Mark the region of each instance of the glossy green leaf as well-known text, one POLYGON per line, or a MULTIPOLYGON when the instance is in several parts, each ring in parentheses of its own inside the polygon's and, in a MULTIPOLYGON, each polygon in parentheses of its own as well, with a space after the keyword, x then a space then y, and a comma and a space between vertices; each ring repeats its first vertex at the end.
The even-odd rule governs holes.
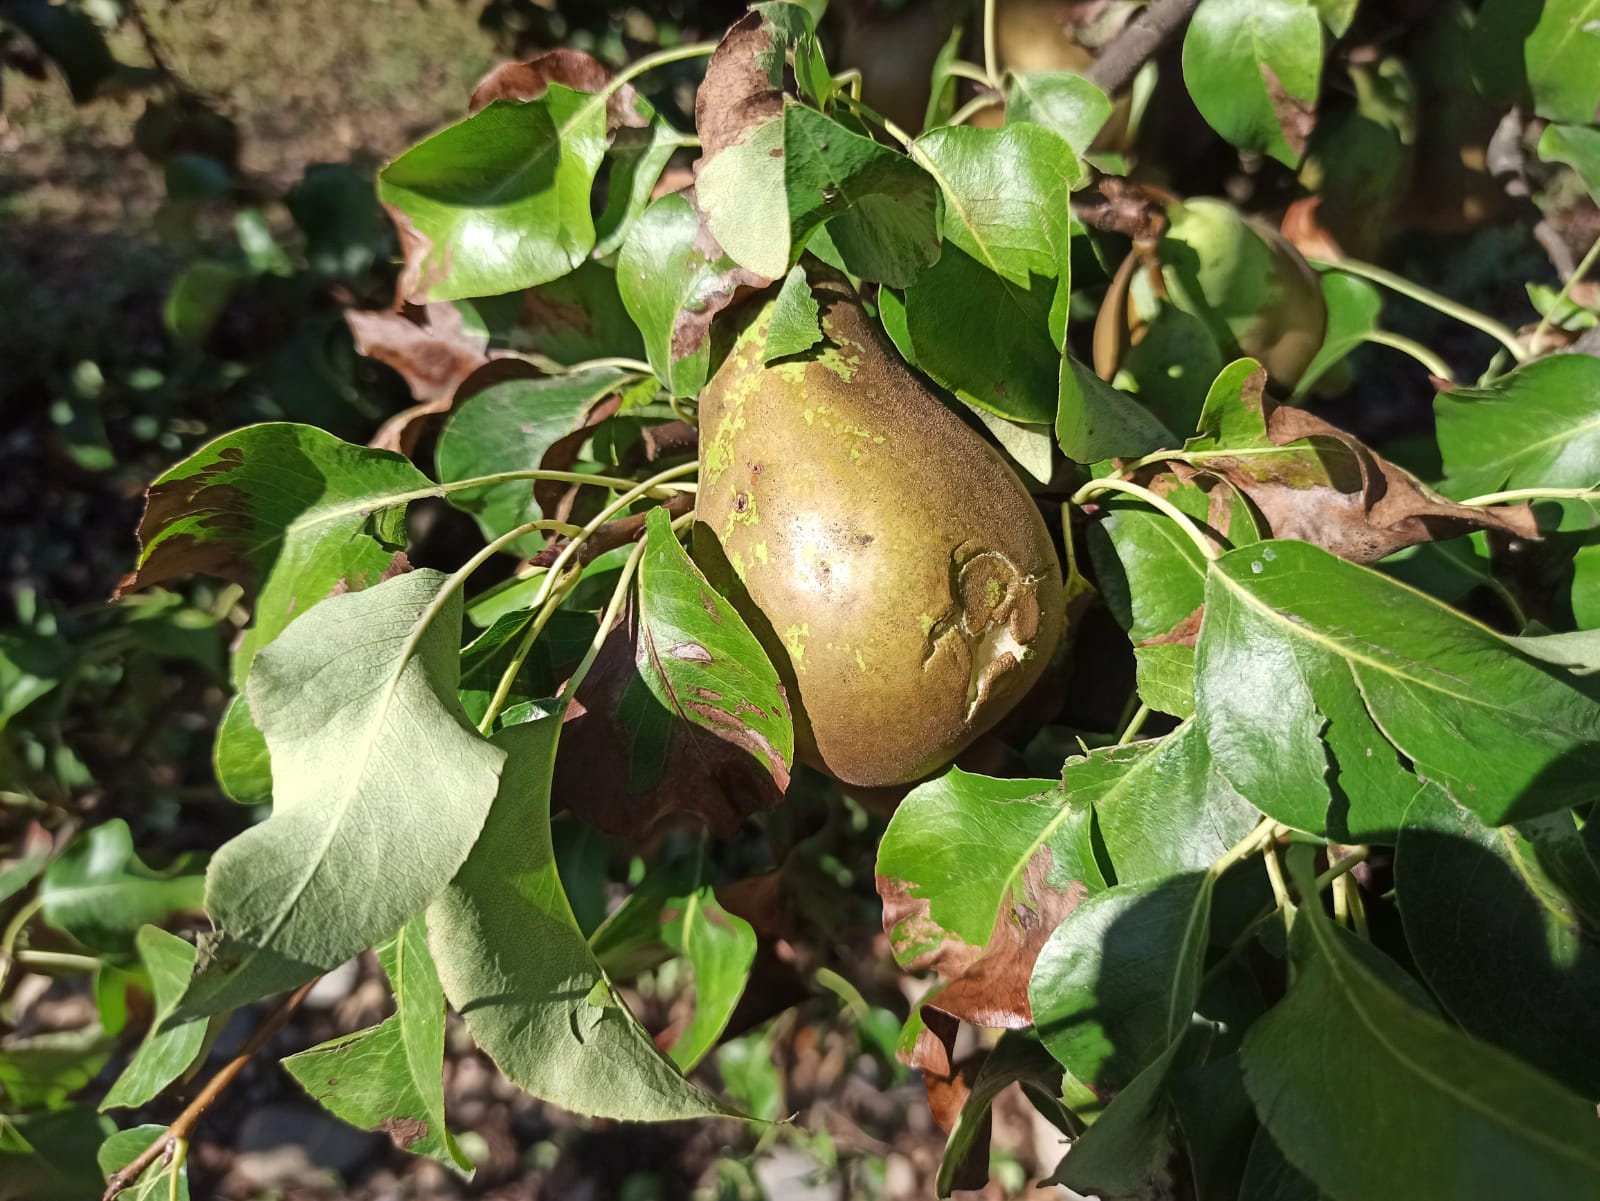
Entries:
POLYGON ((1464 498, 1512 488, 1545 487, 1591 487, 1600 482, 1600 360, 1584 354, 1559 354, 1532 361, 1482 387, 1463 387, 1439 394, 1434 401, 1438 441, 1447 476, 1443 489, 1450 496, 1464 498))
POLYGON ((984 1026, 1015 1026, 1028 1022, 1027 977, 1051 930, 1088 896, 1106 887, 1091 846, 1092 802, 1116 784, 1124 767, 1098 757, 1068 766, 1062 786, 1043 780, 998 780, 953 769, 913 790, 896 810, 878 847, 877 885, 884 902, 884 923, 896 959, 909 970, 933 969, 950 983, 937 999, 941 1009, 984 1026))
POLYGON ((832 243, 850 275, 905 288, 940 257, 939 187, 923 168, 905 156, 803 105, 790 105, 783 117, 783 165, 791 247, 802 247, 812 230, 825 222, 832 243))
POLYGON ((1299 162, 1314 119, 1322 65, 1322 31, 1317 9, 1311 0, 1200 0, 1183 43, 1183 78, 1198 110, 1215 131, 1241 149, 1260 151, 1291 167, 1299 162))
POLYGON ((1593 68, 1600 51, 1600 0, 1544 0, 1540 5, 1521 0, 1486 0, 1474 26, 1471 49, 1475 71, 1493 99, 1514 102, 1525 89, 1532 93, 1536 115, 1558 122, 1589 125, 1600 113, 1600 75, 1593 68))
POLYGON ((971 1090, 950 1131, 935 1182, 936 1194, 941 1198, 949 1197, 956 1184, 957 1172, 970 1155, 989 1138, 991 1108, 1001 1092, 1013 1084, 1020 1084, 1031 1099, 1053 1102, 1061 1090, 1062 1070, 1033 1035, 1022 1031, 1007 1031, 990 1052, 972 1081, 971 1090))
POLYGON ((189 862, 179 861, 163 872, 150 869, 137 855, 127 823, 118 817, 83 832, 47 867, 38 889, 43 905, 42 920, 89 946, 106 950, 131 949, 140 926, 161 922, 174 912, 199 909, 205 892, 203 878, 189 862))
MULTIPOLYGON (((1140 698, 1155 710, 1184 718, 1194 713, 1194 642, 1203 608, 1206 561, 1196 545, 1173 520, 1140 500, 1109 492, 1097 501, 1102 517, 1088 526, 1086 539, 1099 589, 1112 614, 1133 642, 1140 698)), ((1232 487, 1221 481, 1178 482, 1174 476, 1160 476, 1156 481, 1165 498, 1228 548, 1259 540, 1249 508, 1232 487)))
POLYGON ((1040 953, 1030 984, 1034 1023, 1045 1046, 1076 1078, 1103 1092, 1123 1090, 1187 1032, 1197 999, 1209 925, 1213 877, 1202 870, 1134 884, 1120 884, 1089 898, 1067 915, 1040 953))
MULTIPOLYGON (((1600 955, 1564 896, 1545 876, 1532 845, 1512 828, 1490 829, 1433 787, 1422 791, 1409 809, 1398 840, 1395 865, 1396 893, 1411 953, 1431 991, 1466 1030, 1513 1053, 1588 1098, 1600 1098, 1600 1062, 1573 1049, 1600 1045, 1600 1012, 1593 1000, 1600 992, 1600 955), (1473 931, 1471 942, 1462 941, 1461 930, 1473 931)), ((1556 813, 1548 820, 1571 822, 1569 814, 1556 813)))
MULTIPOLYGON (((440 481, 451 482, 498 473, 536 468, 553 443, 582 426, 590 409, 615 390, 629 376, 618 368, 600 367, 562 375, 507 379, 487 386, 456 406, 439 438, 436 453, 440 481)), ((487 538, 494 538, 542 516, 531 481, 524 479, 451 493, 450 502, 474 515, 487 538)), ((535 534, 512 545, 531 555, 543 546, 544 540, 535 534)))
POLYGON ((774 667, 735 609, 710 586, 677 540, 665 509, 657 507, 648 516, 645 552, 639 568, 639 670, 650 691, 667 710, 752 753, 770 773, 781 789, 786 787, 794 758, 794 733, 789 707, 774 667))
POLYGON ((618 285, 625 307, 643 335, 647 357, 656 375, 675 396, 695 396, 704 385, 711 367, 710 322, 715 313, 727 304, 740 283, 757 282, 726 255, 713 256, 700 239, 700 218, 687 199, 674 193, 652 203, 624 242, 617 265, 618 285))
MULTIPOLYGON (((118 1195, 128 1201, 188 1201, 190 1195, 186 1157, 165 1164, 158 1160, 139 1177, 138 1181, 118 1195)), ((101 1173, 107 1177, 131 1163, 158 1138, 165 1136, 168 1128, 158 1125, 142 1125, 113 1133, 99 1148, 96 1158, 101 1173)))
POLYGON ((1023 122, 995 130, 942 126, 916 140, 912 153, 933 177, 944 197, 943 247, 937 262, 904 291, 907 328, 918 366, 965 401, 1019 422, 1047 423, 1055 419, 1067 298, 1070 287, 1069 190, 1083 177, 1083 167, 1067 142, 1041 126, 1023 122))
POLYGON ((1142 407, 1150 409, 1170 430, 1193 430, 1211 385, 1224 364, 1217 338, 1205 321, 1171 303, 1159 303, 1138 341, 1126 350, 1112 379, 1118 389, 1132 393, 1142 407))
POLYGON ((148 1103, 193 1065, 203 1049, 207 1024, 206 1018, 192 1019, 170 1027, 165 1026, 188 984, 197 954, 193 945, 152 925, 140 928, 136 940, 139 954, 150 980, 154 1012, 148 1030, 128 1064, 101 1102, 101 1110, 141 1106, 148 1103))
POLYGON ((1326 307, 1328 324, 1322 345, 1294 387, 1293 398, 1304 396, 1316 382, 1366 340, 1377 329, 1382 299, 1375 286, 1360 278, 1339 271, 1329 271, 1321 274, 1321 290, 1326 307))
POLYGON ((763 353, 763 361, 769 363, 776 359, 804 352, 821 340, 820 308, 812 293, 803 267, 797 266, 788 273, 775 300, 763 353))
POLYGON ((219 1012, 303 982, 377 943, 414 916, 441 892, 469 853, 495 794, 504 753, 482 739, 467 721, 456 695, 461 604, 458 592, 443 593, 444 575, 420 569, 366 590, 329 598, 262 652, 250 677, 249 700, 272 754, 276 796, 273 816, 230 841, 214 856, 207 878, 206 905, 218 931, 203 940, 197 973, 178 1012, 184 1016, 219 1012))
POLYGON ((403 502, 426 492, 431 482, 401 455, 350 444, 310 426, 270 423, 246 427, 218 438, 163 474, 152 485, 140 528, 141 552, 131 587, 148 587, 199 572, 255 584, 254 621, 235 653, 235 681, 243 680, 255 652, 335 590, 365 587, 381 578, 405 544, 403 502))
POLYGON ((1205 616, 1197 649, 1197 712, 1220 771, 1243 796, 1283 823, 1318 833, 1329 827, 1330 766, 1341 803, 1331 823, 1365 839, 1395 828, 1416 787, 1396 752, 1491 825, 1533 816, 1588 799, 1593 774, 1600 765, 1600 706, 1549 671, 1519 655, 1497 634, 1427 597, 1303 542, 1277 541, 1232 551, 1215 561, 1207 581, 1205 616))
POLYGON ((669 899, 664 909, 661 936, 666 945, 690 962, 694 979, 694 1014, 672 1045, 668 1054, 683 1072, 691 1070, 716 1043, 743 994, 756 953, 756 935, 747 921, 727 911, 717 902, 711 886, 703 886, 683 896, 669 899))
POLYGON ((596 219, 596 243, 593 252, 596 258, 607 258, 618 250, 650 202, 653 190, 672 155, 683 143, 679 133, 640 96, 635 100, 651 119, 645 129, 626 127, 617 130, 608 152, 610 164, 606 187, 606 205, 596 219))
POLYGON ((401 1149, 430 1156, 469 1174, 474 1168, 446 1127, 442 1077, 445 1042, 445 998, 428 946, 426 922, 419 915, 377 950, 394 992, 395 1013, 377 1026, 345 1035, 282 1060, 282 1066, 312 1096, 337 1116, 360 1128, 385 1131, 401 1149))
POLYGON ((507 757, 498 796, 470 857, 445 892, 428 910, 430 941, 447 998, 464 1017, 472 1037, 510 1080, 539 1098, 576 1113, 630 1120, 666 1120, 726 1113, 722 1105, 687 1082, 633 1018, 604 975, 575 920, 556 871, 549 830, 549 793, 559 721, 551 716, 505 729, 494 740, 507 757))
POLYGON ((270 757, 264 738, 251 717, 247 697, 241 692, 232 698, 218 727, 213 750, 213 763, 219 785, 230 798, 243 804, 257 804, 270 800, 272 788, 270 757))
POLYGON ((1164 1086, 1182 1042, 1174 1042, 1124 1088, 1084 1134, 1077 1139, 1048 1182, 1063 1185, 1079 1193, 1096 1195, 1103 1201, 1144 1201, 1153 1196, 1171 1195, 1172 1179, 1169 1161, 1173 1141, 1169 1107, 1164 1086))
POLYGON ((1068 354, 1059 359, 1054 420, 1057 439, 1066 457, 1081 463, 1090 463, 1113 457, 1135 457, 1179 441, 1152 413, 1132 397, 1099 379, 1092 371, 1068 354))
POLYGON ((1204 869, 1252 830, 1261 818, 1259 812, 1232 789, 1216 769, 1199 727, 1191 720, 1157 742, 1147 741, 1093 752, 1089 758, 1124 767, 1124 775, 1094 801, 1098 828, 1120 885, 1157 883, 1178 873, 1204 869))
POLYGON ((1064 70, 1014 75, 1010 80, 1007 92, 1005 122, 1030 122, 1044 126, 1065 140, 1079 157, 1084 156, 1111 115, 1113 103, 1102 89, 1082 75, 1064 70))
POLYGON ((1243 1045, 1245 1081, 1262 1123, 1290 1162, 1335 1197, 1403 1196, 1416 1201, 1500 1201, 1513 1196, 1588 1199, 1600 1197, 1600 1149, 1594 1107, 1507 1053, 1472 1039, 1408 1000, 1388 982, 1396 967, 1369 946, 1338 927, 1316 906, 1299 908, 1291 942, 1295 970, 1286 997, 1253 1026, 1243 1045), (1340 1120, 1329 1121, 1329 1090, 1336 1082, 1340 1120))
MULTIPOLYGON (((1549 125, 1542 133, 1538 146, 1539 157, 1544 161, 1566 163, 1576 171, 1597 203, 1600 203, 1600 130, 1583 126, 1549 125)), ((1596 39, 1596 53, 1600 53, 1600 38, 1596 39)))
POLYGON ((494 101, 483 110, 411 148, 379 172, 378 195, 400 224, 408 264, 400 287, 417 302, 503 294, 548 282, 576 268, 596 244, 589 195, 605 149, 607 95, 577 91, 552 81, 540 98, 523 102, 494 101))

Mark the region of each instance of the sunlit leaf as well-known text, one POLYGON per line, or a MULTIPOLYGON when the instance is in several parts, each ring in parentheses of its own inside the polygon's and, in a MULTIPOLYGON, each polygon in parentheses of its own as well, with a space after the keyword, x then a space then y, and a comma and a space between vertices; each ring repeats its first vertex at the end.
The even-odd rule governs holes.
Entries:
POLYGON ((144 926, 137 934, 138 951, 151 983, 154 1013, 147 1031, 128 1064, 99 1105, 102 1110, 145 1105, 193 1065, 204 1044, 207 1023, 204 1018, 191 1019, 170 1027, 165 1026, 188 984, 197 954, 192 944, 155 926, 144 926))

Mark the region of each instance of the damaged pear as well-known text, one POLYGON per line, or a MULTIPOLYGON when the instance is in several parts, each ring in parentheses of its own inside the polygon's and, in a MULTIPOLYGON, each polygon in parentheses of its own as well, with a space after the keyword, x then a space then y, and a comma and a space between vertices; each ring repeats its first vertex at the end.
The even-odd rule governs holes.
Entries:
POLYGON ((765 362, 771 304, 754 314, 700 399, 701 478, 694 538, 694 555, 762 641, 789 690, 801 758, 849 785, 880 786, 908 782, 939 769, 1010 710, 1040 675, 1064 632, 1064 603, 1060 566, 1037 507, 1001 456, 932 394, 885 344, 849 286, 831 279, 815 284, 823 339, 803 354, 765 362))

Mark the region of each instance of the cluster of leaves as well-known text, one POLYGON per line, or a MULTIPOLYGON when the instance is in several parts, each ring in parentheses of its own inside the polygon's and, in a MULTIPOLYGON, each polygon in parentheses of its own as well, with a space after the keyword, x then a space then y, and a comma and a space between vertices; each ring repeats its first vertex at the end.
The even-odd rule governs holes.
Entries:
MULTIPOLYGON (((1595 535, 1600 359, 1535 353, 1551 330, 1581 331, 1586 310, 1565 287, 1531 337, 1477 318, 1505 347, 1476 383, 1439 392, 1431 485, 1335 426, 1273 397, 1327 373, 1379 328, 1382 272, 1346 258, 1326 264, 1309 362, 1287 388, 1247 355, 1276 294, 1247 288, 1213 304, 1214 255, 1253 251, 1197 245, 1126 357, 1098 374, 1083 363, 1085 323, 1128 249, 1158 277, 1162 204, 1115 177, 1137 146, 1103 146, 1113 100, 1083 76, 962 63, 954 36, 934 68, 924 132, 914 137, 861 102, 858 78, 830 69, 811 5, 757 3, 717 45, 670 46, 613 75, 590 56, 559 49, 491 73, 461 120, 391 162, 378 182, 404 257, 396 312, 351 319, 365 349, 401 369, 417 403, 365 447, 304 424, 255 424, 212 441, 152 484, 131 591, 202 573, 246 589, 252 618, 232 652, 234 699, 216 738, 216 774, 231 797, 272 811, 210 857, 202 902, 212 926, 194 945, 157 927, 198 900, 191 865, 152 872, 110 824, 54 852, 29 843, 0 888, 18 898, 0 964, 109 948, 98 973, 152 998, 148 1031, 104 1102, 138 1106, 193 1070, 209 1024, 376 947, 396 997, 392 1018, 284 1061, 306 1090, 339 1116, 470 1172, 446 1124, 440 1071, 447 1004, 510 1081, 572 1112, 638 1120, 779 1112, 741 1042, 716 1055, 725 1098, 694 1072, 730 1029, 785 885, 772 863, 717 862, 710 837, 663 838, 676 822, 728 835, 802 786, 788 701, 760 643, 684 552, 695 398, 719 363, 723 311, 762 289, 777 298, 768 357, 809 354, 823 336, 805 268, 815 258, 853 280, 901 354, 1071 515, 1064 542, 1075 611, 1099 605, 1125 630, 1136 681, 1128 722, 1071 730, 1038 697, 1027 779, 946 771, 902 800, 876 849, 884 931, 899 964, 934 980, 897 1039, 949 1135, 940 1192, 983 1182, 991 1105, 1013 1083, 1072 1144, 1052 1180, 1106 1198, 1600 1197, 1594 1105, 1600 836, 1591 779, 1600 761, 1595 535), (646 862, 622 905, 605 914, 566 813, 638 846, 646 862), (483 547, 441 569, 413 566, 413 518, 441 499, 476 520, 483 547), (619 983, 671 961, 688 970, 693 1003, 656 1035, 630 1010, 619 983), (710 55, 689 136, 635 87, 652 68, 710 55), (128 896, 73 912, 71 892, 94 872, 111 872, 128 896), (954 1058, 959 1024, 1006 1032, 969 1060, 954 1058), (692 190, 666 190, 668 164, 698 142, 692 190), (1523 580, 1532 560, 1548 577, 1532 619, 1523 580), (1003 102, 1003 125, 951 123, 1003 102), (958 82, 976 76, 986 91, 958 109, 958 82)), ((1181 77, 1205 121, 1234 148, 1309 171, 1358 122, 1410 153, 1404 122, 1317 103, 1325 80, 1396 80, 1351 54, 1356 3, 1200 0, 1182 41, 1181 77)), ((1553 0, 1528 22, 1523 6, 1491 0, 1474 17, 1452 4, 1480 100, 1531 101, 1539 156, 1600 184, 1584 3, 1553 0)), ((108 1062, 106 1039, 0 1050, 7 1155, 49 1166, 57 1104, 108 1062)), ((50 680, 8 651, 5 707, 42 703, 50 680)), ((141 1126, 101 1148, 107 1172, 171 1135, 141 1126)), ((1327 188, 1326 254, 1361 244, 1327 188)), ((181 1146, 133 1187, 183 1191, 181 1146)), ((258 276, 278 260, 241 225, 241 243, 258 276)), ((187 284, 203 325, 216 270, 187 284)))

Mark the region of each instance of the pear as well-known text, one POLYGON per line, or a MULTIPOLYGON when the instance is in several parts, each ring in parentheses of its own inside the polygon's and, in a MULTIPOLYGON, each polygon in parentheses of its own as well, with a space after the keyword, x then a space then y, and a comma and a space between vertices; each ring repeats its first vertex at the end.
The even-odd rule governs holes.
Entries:
POLYGON ((1047 528, 1025 488, 997 452, 936 397, 889 348, 848 284, 829 278, 814 284, 823 339, 805 353, 765 362, 771 302, 750 318, 700 398, 701 472, 693 540, 694 557, 762 641, 788 690, 800 759, 848 784, 872 788, 912 781, 941 768, 1017 703, 1043 671, 1064 632, 1065 608, 1060 567, 1047 528))

